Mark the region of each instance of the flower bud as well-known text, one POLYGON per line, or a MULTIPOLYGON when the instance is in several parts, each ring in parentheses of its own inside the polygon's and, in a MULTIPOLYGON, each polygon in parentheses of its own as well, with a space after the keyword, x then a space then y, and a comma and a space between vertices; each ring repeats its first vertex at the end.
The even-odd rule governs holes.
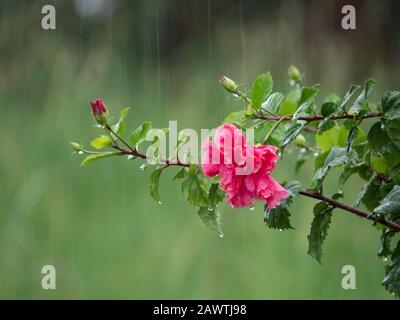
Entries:
POLYGON ((302 147, 304 147, 306 145, 306 141, 305 137, 301 134, 300 134, 295 138, 294 142, 297 146, 302 147))
POLYGON ((107 124, 108 118, 108 112, 103 100, 100 98, 98 98, 91 102, 91 106, 93 114, 97 122, 101 125, 103 125, 107 124))
POLYGON ((302 81, 302 77, 299 70, 296 66, 292 65, 291 65, 288 70, 288 74, 290 79, 295 81, 296 82, 300 82, 302 81))
POLYGON ((235 93, 237 90, 237 86, 235 82, 231 79, 229 78, 224 75, 222 75, 219 79, 219 83, 228 91, 232 93, 235 93))
POLYGON ((70 142, 71 145, 74 150, 78 152, 82 150, 82 146, 79 144, 75 142, 70 142))

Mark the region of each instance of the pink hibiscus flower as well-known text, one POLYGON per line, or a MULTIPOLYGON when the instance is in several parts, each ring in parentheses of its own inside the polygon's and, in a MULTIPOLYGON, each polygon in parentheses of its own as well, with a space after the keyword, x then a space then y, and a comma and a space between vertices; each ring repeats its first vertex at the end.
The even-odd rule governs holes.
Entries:
POLYGON ((233 207, 237 208, 254 205, 254 199, 265 201, 269 208, 274 208, 284 199, 288 197, 288 191, 284 188, 275 180, 270 175, 275 168, 278 157, 276 153, 277 147, 270 145, 255 146, 246 144, 242 131, 232 124, 224 124, 217 129, 215 137, 215 143, 208 139, 203 142, 202 170, 205 176, 210 177, 218 175, 221 176, 219 182, 222 188, 227 194, 227 200, 233 207))

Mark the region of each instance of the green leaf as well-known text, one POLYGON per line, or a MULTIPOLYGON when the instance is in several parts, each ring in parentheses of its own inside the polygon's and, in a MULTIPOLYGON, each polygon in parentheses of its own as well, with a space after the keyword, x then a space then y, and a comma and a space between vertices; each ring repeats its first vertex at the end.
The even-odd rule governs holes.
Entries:
POLYGON ((212 183, 209 189, 208 195, 209 203, 209 207, 214 208, 215 208, 217 204, 223 201, 225 195, 223 191, 219 189, 219 184, 217 183, 212 183))
POLYGON ((307 123, 304 121, 293 121, 287 129, 285 134, 282 140, 281 147, 283 147, 289 144, 290 143, 298 136, 305 125, 307 123))
POLYGON ((99 160, 105 158, 114 156, 119 155, 119 152, 103 152, 105 153, 93 154, 92 154, 88 156, 81 162, 81 166, 84 167, 93 162, 97 160, 99 160))
POLYGON ((391 241, 395 233, 388 229, 384 229, 383 231, 382 229, 381 240, 381 246, 378 252, 378 256, 380 257, 384 257, 384 258, 388 257, 392 254, 391 245, 391 241))
POLYGON ((374 214, 388 218, 391 220, 395 220, 399 218, 400 218, 400 185, 395 185, 391 191, 389 193, 381 202, 379 206, 374 209, 374 214))
POLYGON ((397 297, 400 297, 400 241, 398 241, 397 245, 393 252, 391 256, 391 260, 390 264, 386 266, 385 271, 385 277, 382 284, 383 284, 386 289, 387 290, 392 294, 397 297))
POLYGON ((271 76, 270 73, 263 73, 256 78, 253 84, 252 91, 252 105, 255 109, 259 109, 261 105, 269 95, 271 93, 273 85, 273 81, 271 76))
POLYGON ((112 145, 112 142, 109 136, 103 135, 100 136, 92 140, 90 143, 94 148, 99 149, 104 148, 102 147, 107 147, 112 145))
POLYGON ((339 109, 339 107, 337 103, 330 101, 329 102, 325 102, 321 107, 321 115, 325 117, 328 117, 336 113, 339 109))
POLYGON ((330 223, 331 223, 331 219, 333 208, 329 206, 324 202, 320 202, 315 205, 313 210, 314 216, 311 226, 310 232, 308 236, 309 245, 308 254, 316 259, 321 264, 322 252, 322 246, 326 238, 330 223))
POLYGON ((328 155, 329 155, 329 151, 326 151, 322 153, 317 155, 314 162, 314 168, 315 170, 323 167, 323 166, 328 155))
POLYGON ((151 122, 146 122, 148 121, 144 122, 133 132, 132 133, 130 137, 131 144, 136 147, 142 142, 146 140, 147 133, 149 132, 152 127, 151 122))
POLYGON ((280 105, 281 105, 284 99, 284 95, 282 93, 278 92, 273 92, 262 105, 262 109, 269 111, 273 113, 278 114, 280 105))
POLYGON ((332 120, 328 118, 327 118, 323 120, 318 124, 317 130, 318 128, 318 134, 320 135, 326 131, 327 131, 334 127, 335 126, 335 122, 332 120))
POLYGON ((388 151, 388 147, 386 143, 389 139, 390 138, 386 135, 388 134, 382 130, 383 124, 380 122, 376 122, 370 129, 370 130, 367 137, 370 145, 373 150, 384 154, 388 151))
POLYGON ((323 181, 326 176, 331 169, 345 164, 349 161, 349 159, 347 155, 346 149, 344 148, 333 147, 329 153, 324 163, 324 166, 319 170, 317 170, 313 178, 313 187, 316 189, 320 189, 322 186, 323 181))
POLYGON ((378 205, 380 200, 380 196, 379 192, 380 186, 379 181, 376 174, 373 174, 368 182, 365 184, 358 197, 354 204, 355 208, 359 206, 361 202, 365 205, 367 209, 371 211, 378 205))
POLYGON ((274 121, 265 121, 259 125, 254 128, 254 136, 255 144, 259 143, 262 144, 268 144, 278 146, 280 145, 285 134, 285 128, 286 124, 282 122, 275 129, 269 137, 269 138, 266 142, 265 139, 269 133, 272 129, 275 123, 274 121))
POLYGON ((292 115, 296 110, 298 101, 299 101, 301 95, 301 91, 298 87, 294 89, 290 90, 288 94, 286 95, 285 99, 281 104, 278 113, 278 115, 282 116, 287 115, 292 115))
POLYGON ((195 173, 191 173, 193 174, 188 175, 182 184, 182 192, 185 198, 192 204, 196 206, 209 208, 208 207, 208 197, 200 182, 200 180, 197 174, 195 173))
POLYGON ((185 168, 182 168, 182 169, 178 171, 176 175, 174 176, 173 180, 183 179, 183 178, 187 176, 188 173, 187 172, 185 168))
POLYGON ((381 121, 377 122, 371 127, 367 137, 368 138, 369 146, 376 152, 383 154, 385 158, 393 166, 400 162, 400 154, 398 150, 389 137, 387 133, 383 128, 385 128, 384 124, 381 121))
POLYGON ((311 114, 312 110, 312 106, 314 102, 314 99, 317 94, 319 90, 319 85, 316 85, 312 87, 303 87, 302 90, 297 109, 293 116, 293 119, 298 119, 300 116, 307 115, 311 114))
POLYGON ((202 207, 198 209, 198 214, 201 219, 205 224, 207 226, 212 230, 216 232, 220 237, 224 236, 221 228, 221 224, 220 220, 221 220, 219 211, 215 209, 209 210, 208 208, 202 207))
POLYGON ((382 108, 384 115, 385 118, 391 120, 400 118, 400 91, 387 91, 384 95, 382 99, 382 108))
POLYGON ((269 228, 283 230, 289 229, 293 229, 290 223, 290 213, 288 207, 291 203, 294 197, 297 196, 301 188, 300 182, 296 181, 291 181, 283 185, 289 194, 287 198, 281 201, 279 205, 274 208, 269 208, 265 204, 264 217, 264 221, 269 228))
POLYGON ((231 123, 237 125, 238 127, 242 127, 246 121, 247 119, 245 112, 245 110, 240 110, 242 111, 238 111, 230 113, 224 120, 225 123, 231 123))
POLYGON ((343 127, 341 128, 337 126, 335 126, 315 136, 317 146, 322 150, 324 151, 328 151, 333 147, 337 146, 342 147, 346 146, 347 139, 348 135, 348 131, 347 129, 343 127))
POLYGON ((358 167, 355 167, 347 165, 348 166, 345 166, 344 170, 339 177, 339 182, 338 191, 339 193, 343 193, 343 187, 346 181, 354 174, 358 172, 358 167))
POLYGON ((347 111, 345 109, 346 105, 354 94, 355 94, 355 92, 359 90, 361 86, 352 84, 349 89, 346 93, 340 106, 340 108, 343 112, 347 111))
POLYGON ((386 121, 385 122, 385 129, 386 131, 388 136, 395 147, 399 150, 400 150, 400 119, 394 119, 396 120, 386 121))
POLYGON ((386 173, 388 169, 388 165, 384 157, 380 156, 373 154, 375 155, 371 155, 370 163, 373 170, 377 172, 377 173, 384 174, 386 173))
POLYGON ((122 109, 120 112, 120 117, 118 121, 113 127, 113 131, 117 133, 118 135, 123 136, 125 133, 125 124, 124 120, 128 113, 130 108, 129 107, 122 109))
POLYGON ((367 79, 365 82, 363 90, 357 99, 351 109, 352 109, 358 114, 361 110, 362 109, 366 109, 368 106, 368 98, 373 89, 373 87, 376 83, 376 81, 372 79, 367 79))
POLYGON ((150 194, 153 198, 155 201, 160 202, 159 185, 160 177, 163 169, 161 168, 159 168, 152 173, 149 180, 149 188, 150 194))
POLYGON ((358 133, 359 129, 355 124, 350 130, 348 134, 347 142, 347 146, 346 149, 347 155, 352 149, 353 143, 358 133))

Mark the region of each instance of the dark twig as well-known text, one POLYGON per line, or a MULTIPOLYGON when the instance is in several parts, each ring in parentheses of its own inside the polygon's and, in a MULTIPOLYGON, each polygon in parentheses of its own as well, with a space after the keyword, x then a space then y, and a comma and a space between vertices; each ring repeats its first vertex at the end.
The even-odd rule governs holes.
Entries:
POLYGON ((400 225, 392 221, 386 219, 382 217, 375 216, 370 213, 351 206, 345 204, 331 198, 325 196, 319 193, 306 190, 301 190, 299 193, 304 196, 320 200, 332 206, 332 207, 339 208, 343 210, 347 211, 356 215, 381 224, 389 227, 392 231, 399 232, 400 230, 400 225))
MULTIPOLYGON (((293 116, 279 116, 263 115, 261 116, 257 116, 257 118, 265 120, 280 121, 289 121, 292 120, 293 116), (286 118, 283 120, 281 119, 284 117, 286 118)), ((325 119, 325 117, 321 115, 313 115, 311 116, 302 116, 298 118, 298 120, 302 120, 307 122, 320 121, 324 119, 325 119)), ((331 120, 348 119, 358 118, 357 117, 356 115, 346 114, 343 115, 330 117, 331 120)), ((360 118, 364 119, 383 116, 382 115, 382 113, 378 112, 370 112, 365 115, 361 117, 360 118)))

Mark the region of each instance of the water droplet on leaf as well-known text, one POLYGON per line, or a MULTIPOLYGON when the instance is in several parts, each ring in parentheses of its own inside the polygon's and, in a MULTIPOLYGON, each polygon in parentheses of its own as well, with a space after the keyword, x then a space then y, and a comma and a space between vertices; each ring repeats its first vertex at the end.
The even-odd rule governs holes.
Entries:
POLYGON ((163 203, 160 201, 158 201, 158 204, 161 205, 163 203))
POLYGON ((213 211, 214 209, 212 207, 208 207, 208 211, 213 211))
POLYGON ((250 211, 253 212, 254 212, 255 208, 255 207, 253 204, 250 208, 250 211))
POLYGON ((135 157, 132 155, 128 155, 127 158, 129 160, 131 160, 135 157))
POLYGON ((78 154, 82 155, 84 152, 83 151, 79 151, 78 154))

